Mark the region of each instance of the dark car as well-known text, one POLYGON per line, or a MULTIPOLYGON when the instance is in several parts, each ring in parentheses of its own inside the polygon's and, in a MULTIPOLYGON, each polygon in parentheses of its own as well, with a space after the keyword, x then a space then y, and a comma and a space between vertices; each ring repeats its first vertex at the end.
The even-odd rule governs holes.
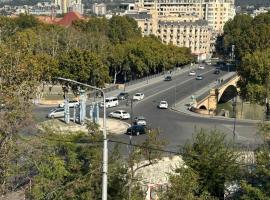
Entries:
POLYGON ((144 126, 140 125, 134 125, 128 128, 126 134, 129 135, 137 135, 137 136, 142 134, 146 134, 147 130, 148 129, 144 126))
POLYGON ((214 72, 214 74, 220 74, 220 70, 218 69, 217 68, 214 72))
POLYGON ((120 100, 124 100, 129 98, 129 94, 126 92, 122 92, 116 97, 120 100))
POLYGON ((171 81, 172 80, 172 76, 166 76, 164 80, 167 81, 171 81))

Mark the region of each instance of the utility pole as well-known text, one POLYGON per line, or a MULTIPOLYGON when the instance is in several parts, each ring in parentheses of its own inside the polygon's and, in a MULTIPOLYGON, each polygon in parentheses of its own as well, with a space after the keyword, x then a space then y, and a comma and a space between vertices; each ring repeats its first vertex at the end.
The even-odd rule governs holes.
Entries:
POLYGON ((235 143, 235 139, 236 133, 235 134, 236 124, 236 108, 237 100, 237 96, 233 98, 233 115, 234 119, 233 128, 233 143, 235 143))
POLYGON ((93 89, 97 90, 101 92, 103 96, 103 106, 104 104, 103 111, 103 161, 102 166, 103 164, 102 175, 102 200, 107 200, 107 196, 108 178, 108 144, 107 133, 106 126, 107 128, 106 121, 106 104, 105 100, 106 98, 104 90, 101 88, 78 82, 74 80, 59 77, 56 79, 60 80, 73 83, 87 87, 93 89))

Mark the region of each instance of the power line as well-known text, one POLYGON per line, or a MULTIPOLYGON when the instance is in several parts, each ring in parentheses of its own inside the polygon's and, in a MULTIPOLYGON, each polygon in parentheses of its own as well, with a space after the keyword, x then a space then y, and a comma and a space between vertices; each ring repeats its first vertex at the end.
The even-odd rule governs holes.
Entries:
MULTIPOLYGON (((125 142, 114 140, 109 139, 108 142, 115 143, 122 145, 127 145, 143 149, 145 149, 149 150, 162 152, 167 153, 178 155, 182 155, 179 152, 166 150, 157 148, 150 147, 136 144, 132 144, 125 142)), ((82 141, 66 140, 54 138, 47 137, 40 135, 33 134, 33 136, 37 137, 51 141, 62 142, 66 143, 83 144, 98 144, 103 143, 103 140, 95 141, 88 141, 86 140, 82 141)))

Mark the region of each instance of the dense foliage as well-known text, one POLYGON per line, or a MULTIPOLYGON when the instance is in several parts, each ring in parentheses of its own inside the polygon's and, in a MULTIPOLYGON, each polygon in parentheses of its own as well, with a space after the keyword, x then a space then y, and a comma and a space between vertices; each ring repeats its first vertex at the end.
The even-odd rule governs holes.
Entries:
POLYGON ((232 45, 235 45, 235 55, 237 67, 237 70, 241 78, 239 85, 241 89, 241 95, 244 99, 261 103, 265 103, 265 99, 269 97, 269 81, 270 77, 269 74, 270 60, 269 56, 270 40, 270 13, 268 13, 259 15, 253 19, 253 18, 247 15, 238 15, 232 20, 227 23, 224 28, 223 45, 223 52, 225 55, 229 55, 231 51, 232 45))
MULTIPOLYGON (((126 81, 144 76, 189 63, 193 58, 187 48, 179 48, 175 46, 168 46, 163 44, 153 36, 149 37, 142 37, 140 31, 136 23, 132 18, 126 17, 115 16, 108 20, 104 18, 91 18, 87 21, 78 21, 71 27, 65 28, 54 25, 47 25, 40 23, 34 16, 21 15, 19 18, 12 19, 1 17, 0 21, 1 31, 1 46, 12 52, 26 55, 27 58, 31 56, 45 58, 44 61, 48 65, 40 68, 48 73, 42 77, 42 81, 50 81, 52 77, 59 76, 67 77, 90 84, 102 87, 111 80, 123 82, 125 76, 126 81), (55 64, 50 65, 51 62, 55 64)), ((24 59, 28 62, 30 59, 24 59)))

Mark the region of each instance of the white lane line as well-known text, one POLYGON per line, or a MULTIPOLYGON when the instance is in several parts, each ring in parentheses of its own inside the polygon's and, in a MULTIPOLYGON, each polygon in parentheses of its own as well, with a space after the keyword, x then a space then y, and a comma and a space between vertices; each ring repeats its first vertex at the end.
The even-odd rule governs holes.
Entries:
MULTIPOLYGON (((192 80, 194 80, 194 76, 193 78, 188 79, 176 85, 174 85, 164 90, 162 90, 156 93, 149 96, 148 96, 142 100, 137 103, 139 103, 144 101, 150 98, 152 98, 152 97, 162 93, 171 89, 182 85, 192 80)), ((212 69, 203 73, 200 74, 202 75, 206 74, 212 71, 214 71, 214 69, 212 69)))

